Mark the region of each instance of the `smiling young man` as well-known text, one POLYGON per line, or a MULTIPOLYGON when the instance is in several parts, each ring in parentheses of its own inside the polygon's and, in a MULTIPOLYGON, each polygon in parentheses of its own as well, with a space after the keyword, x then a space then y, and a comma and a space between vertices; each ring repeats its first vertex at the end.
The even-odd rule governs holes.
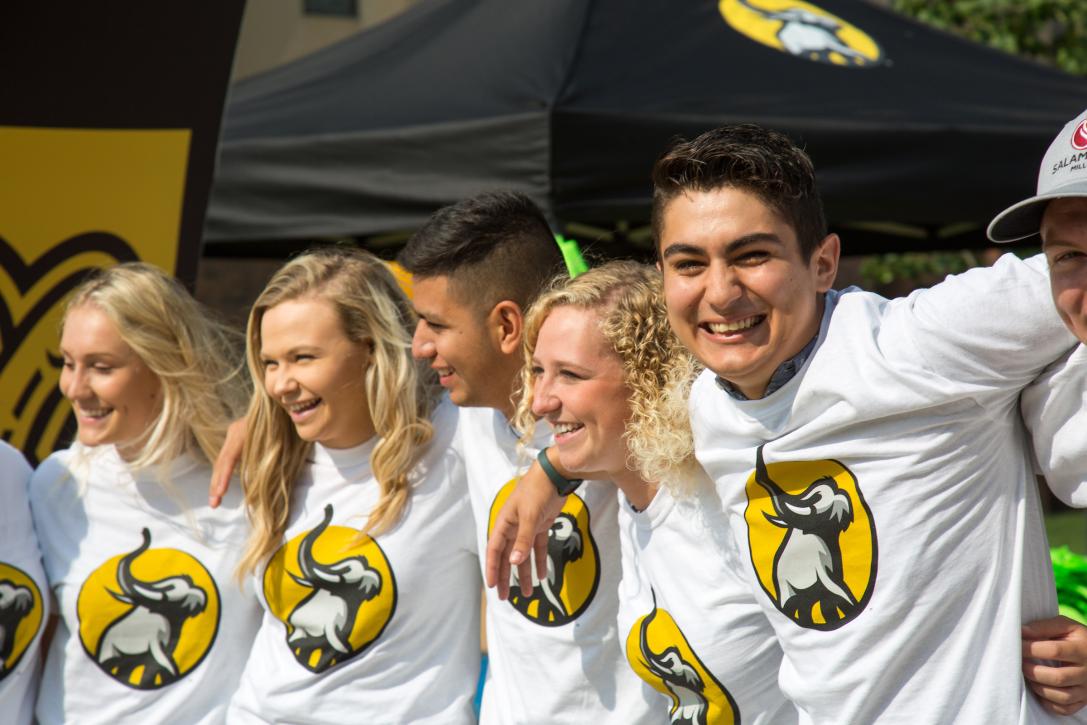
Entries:
MULTIPOLYGON (((1020 627, 1023 623, 1057 613, 1045 534, 1017 405, 1020 391, 1075 343, 1048 302, 1045 259, 1002 258, 992 269, 970 271, 903 299, 889 300, 855 289, 833 291, 840 240, 827 232, 811 162, 786 136, 753 125, 727 126, 674 145, 654 166, 654 221, 668 313, 676 335, 707 368, 692 387, 689 404, 697 457, 714 481, 751 586, 785 651, 779 682, 806 722, 1034 723, 1051 717, 1023 686, 1020 627)), ((510 561, 519 562, 535 528, 538 507, 528 495, 524 507, 498 523, 519 529, 510 561)), ((492 542, 488 574, 504 549, 492 542)))
POLYGON ((890 301, 858 290, 832 291, 839 250, 838 237, 826 233, 810 160, 784 136, 752 126, 733 126, 676 145, 654 167, 655 212, 666 300, 675 333, 708 368, 691 390, 690 407, 697 456, 715 482, 748 568, 747 574, 786 652, 780 680, 784 691, 813 722, 1040 722, 1049 716, 1027 692, 1019 669, 1021 624, 1056 612, 1047 546, 1017 408, 1018 393, 1073 343, 1046 301, 1045 261, 1004 258, 992 269, 973 271, 902 299, 890 301), (991 314, 996 299, 1006 313, 991 314))
MULTIPOLYGON (((1083 343, 1087 343, 1087 110, 1064 126, 1051 143, 1040 165, 1036 194, 1002 211, 989 226, 989 238, 996 242, 1040 241, 1049 265, 1052 300, 1064 324, 1083 343)), ((1087 345, 1081 343, 1022 393, 1022 413, 1031 433, 1038 465, 1051 489, 1064 503, 1081 508, 1087 507, 1087 391, 1087 345)), ((1055 687, 1054 673, 1039 667, 1034 687, 1055 687)), ((1082 706, 1087 700, 1087 687, 1081 687, 1067 695, 1068 704, 1082 706)), ((1032 645, 1036 658, 1055 658, 1048 643, 1032 645)))
MULTIPOLYGON (((413 275, 413 303, 420 319, 413 339, 413 354, 431 365, 453 402, 461 407, 457 446, 465 461, 480 553, 484 553, 491 521, 538 449, 550 443, 551 431, 543 424, 526 452, 518 448, 519 433, 510 426, 515 388, 523 363, 522 338, 524 313, 548 280, 562 269, 562 257, 544 217, 529 198, 515 193, 485 193, 440 210, 409 241, 397 261, 413 275)), ((627 668, 616 630, 620 568, 618 552, 617 503, 614 485, 587 480, 565 501, 563 523, 548 531, 546 576, 538 580, 525 567, 513 596, 501 602, 493 589, 487 589, 486 624, 489 664, 481 711, 481 723, 584 723, 626 725, 655 722, 654 694, 627 668), (541 664, 548 673, 546 684, 540 681, 541 664)))

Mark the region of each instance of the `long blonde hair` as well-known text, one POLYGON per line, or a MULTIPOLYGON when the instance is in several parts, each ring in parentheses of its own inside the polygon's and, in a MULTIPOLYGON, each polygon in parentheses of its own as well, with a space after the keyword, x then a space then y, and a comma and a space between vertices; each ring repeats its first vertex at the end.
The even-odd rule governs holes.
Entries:
POLYGON ((320 298, 334 307, 349 340, 372 346, 371 362, 363 374, 369 412, 379 439, 371 454, 371 468, 382 492, 362 531, 378 535, 392 526, 401 518, 410 496, 409 475, 434 432, 428 418, 437 397, 431 371, 411 358, 414 313, 390 271, 378 258, 366 252, 349 248, 331 248, 312 251, 293 259, 278 270, 257 299, 249 315, 247 330, 247 359, 254 386, 248 413, 247 432, 241 470, 252 531, 245 554, 239 566, 239 575, 251 572, 279 547, 289 519, 291 492, 313 446, 299 437, 286 411, 266 392, 261 354, 261 325, 265 312, 281 303, 302 298, 320 298))
POLYGON ((564 276, 556 277, 526 315, 524 340, 525 366, 522 371, 521 394, 516 416, 516 425, 530 437, 536 420, 531 411, 534 379, 532 361, 541 327, 552 311, 560 306, 594 311, 599 317, 600 331, 622 363, 624 381, 630 392, 631 419, 627 423, 624 437, 628 452, 627 465, 644 479, 681 490, 694 467, 693 442, 685 400, 700 367, 674 335, 667 318, 660 275, 655 268, 629 261, 616 261, 597 267, 573 279, 564 276))
POLYGON ((134 469, 165 465, 184 454, 191 454, 210 462, 214 460, 223 443, 227 426, 244 408, 247 392, 240 364, 240 335, 212 317, 178 281, 147 263, 126 263, 97 272, 75 289, 65 308, 64 323, 73 309, 90 306, 100 310, 112 322, 121 338, 160 381, 163 405, 147 430, 138 440, 124 443, 140 449, 139 455, 127 464, 134 469))

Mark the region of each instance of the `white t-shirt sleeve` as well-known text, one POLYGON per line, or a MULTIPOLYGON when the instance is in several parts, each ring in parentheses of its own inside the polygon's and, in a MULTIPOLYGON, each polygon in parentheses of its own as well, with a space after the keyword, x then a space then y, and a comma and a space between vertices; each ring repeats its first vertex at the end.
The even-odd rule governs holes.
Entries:
MULTIPOLYGON (((1031 382, 1047 366, 1071 348, 1076 343, 1057 315, 1050 297, 1048 270, 1044 256, 1038 255, 1025 261, 1006 253, 990 268, 977 268, 949 278, 929 289, 918 290, 905 299, 896 301, 881 331, 889 345, 910 345, 917 353, 920 363, 938 376, 986 388, 1019 389, 1031 382)), ((899 348, 896 352, 908 357, 911 350, 899 348)))
POLYGON ((19 452, 7 444, 0 441, 0 529, 0 657, 0 722, 22 725, 31 723, 38 686, 41 655, 40 640, 48 615, 48 591, 26 493, 32 470, 19 452))
POLYGON ((1026 427, 1030 431, 1039 472, 1045 477, 1053 493, 1067 505, 1082 508, 1087 507, 1087 345, 1081 344, 1048 369, 1023 391, 1021 398, 1021 411, 1026 427))

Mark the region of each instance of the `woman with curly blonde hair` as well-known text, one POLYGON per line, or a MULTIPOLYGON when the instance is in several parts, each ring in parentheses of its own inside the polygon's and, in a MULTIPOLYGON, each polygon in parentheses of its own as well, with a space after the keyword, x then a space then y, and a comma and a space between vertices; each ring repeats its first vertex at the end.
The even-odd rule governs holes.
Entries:
POLYGON ((150 264, 129 263, 101 271, 78 287, 67 304, 62 326, 60 391, 71 402, 78 427, 76 443, 44 460, 31 481, 31 507, 49 583, 57 601, 58 626, 48 652, 36 714, 39 723, 224 722, 228 701, 255 635, 258 610, 252 592, 230 584, 248 529, 240 495, 231 495, 217 511, 208 507, 204 491, 228 422, 243 408, 246 392, 239 376, 236 335, 212 320, 181 284, 150 264))
POLYGON ((240 686, 231 706, 231 722, 472 722, 471 700, 479 666, 479 574, 463 464, 448 448, 456 429, 456 410, 448 403, 438 405, 431 373, 412 359, 410 346, 415 317, 392 275, 381 261, 366 252, 339 248, 309 252, 285 264, 264 288, 249 316, 246 354, 255 389, 248 414, 241 474, 253 530, 239 572, 253 575, 265 615, 240 686))
POLYGON ((558 279, 536 302, 526 317, 523 395, 518 410, 518 424, 530 432, 537 417, 546 419, 555 431, 555 449, 564 468, 573 471, 602 471, 621 491, 620 534, 623 563, 619 619, 629 662, 634 671, 665 696, 660 706, 672 722, 794 723, 797 714, 776 686, 781 653, 769 624, 739 573, 737 554, 728 542, 726 518, 713 503, 714 490, 695 460, 685 401, 699 368, 672 333, 666 315, 658 270, 632 262, 611 262, 572 279, 558 279))

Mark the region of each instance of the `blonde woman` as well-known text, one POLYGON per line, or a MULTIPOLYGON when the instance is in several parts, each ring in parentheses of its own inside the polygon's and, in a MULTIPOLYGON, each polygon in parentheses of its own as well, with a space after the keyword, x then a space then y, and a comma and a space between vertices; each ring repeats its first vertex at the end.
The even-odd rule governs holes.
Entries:
POLYGON ((571 280, 559 279, 535 302, 526 319, 523 395, 518 412, 518 425, 530 431, 537 418, 545 418, 555 431, 555 449, 564 468, 605 472, 620 491, 620 541, 623 562, 619 622, 630 667, 664 696, 660 701, 662 721, 677 723, 795 723, 797 714, 776 686, 781 653, 769 623, 738 573, 737 554, 728 542, 726 519, 713 501, 714 491, 694 459, 688 419, 681 401, 698 369, 668 328, 657 270, 632 262, 611 262, 571 280))
POLYGON ((78 442, 44 460, 31 481, 31 508, 59 621, 47 657, 36 713, 39 723, 224 723, 227 704, 256 631, 256 598, 230 581, 248 531, 240 494, 231 497, 217 510, 209 509, 204 493, 226 426, 245 401, 229 333, 210 319, 180 284, 150 264, 124 264, 99 273, 76 289, 64 314, 60 351, 64 361, 59 388, 72 404, 78 426, 78 442))
POLYGON ((462 461, 447 448, 455 432, 456 411, 449 403, 435 407, 436 391, 429 376, 411 359, 412 312, 389 270, 373 255, 351 250, 327 250, 301 255, 279 270, 256 301, 248 322, 247 357, 256 388, 249 410, 242 473, 253 530, 240 571, 253 577, 265 616, 231 711, 231 723, 318 722, 457 723, 475 721, 470 704, 479 670, 479 571, 462 461))

